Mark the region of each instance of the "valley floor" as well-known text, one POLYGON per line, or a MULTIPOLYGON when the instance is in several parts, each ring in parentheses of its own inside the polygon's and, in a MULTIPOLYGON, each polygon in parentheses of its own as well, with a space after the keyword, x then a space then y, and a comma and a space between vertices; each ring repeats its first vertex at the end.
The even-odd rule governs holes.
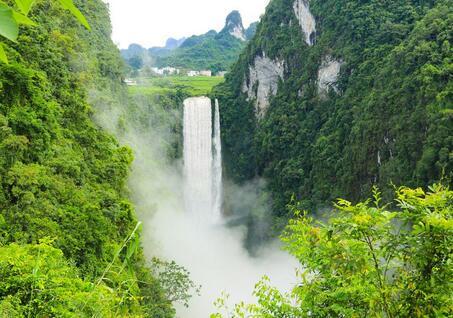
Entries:
POLYGON ((165 77, 145 77, 137 78, 136 80, 138 84, 137 86, 130 86, 129 89, 132 94, 155 95, 162 94, 166 94, 179 89, 191 96, 206 95, 211 91, 213 87, 223 82, 225 78, 218 76, 213 77, 199 76, 194 77, 184 76, 169 76, 165 77))

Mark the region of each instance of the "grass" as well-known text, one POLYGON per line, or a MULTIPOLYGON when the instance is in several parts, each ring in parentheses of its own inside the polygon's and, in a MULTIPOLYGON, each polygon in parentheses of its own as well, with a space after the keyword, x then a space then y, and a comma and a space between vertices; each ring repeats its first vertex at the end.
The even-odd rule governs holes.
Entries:
POLYGON ((137 79, 138 86, 130 86, 129 91, 133 94, 153 95, 166 94, 173 92, 177 90, 182 90, 191 96, 201 96, 209 94, 213 87, 223 82, 224 78, 222 77, 210 77, 200 76, 196 77, 180 76, 166 76, 168 77, 163 77, 141 78, 137 79))

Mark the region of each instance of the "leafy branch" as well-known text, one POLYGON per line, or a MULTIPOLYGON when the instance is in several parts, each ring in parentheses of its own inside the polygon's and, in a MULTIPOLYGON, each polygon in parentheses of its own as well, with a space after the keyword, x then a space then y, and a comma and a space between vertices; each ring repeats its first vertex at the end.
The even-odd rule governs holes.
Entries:
MULTIPOLYGON (((0 35, 10 41, 16 42, 19 34, 19 25, 36 26, 36 23, 29 18, 28 15, 36 1, 37 0, 14 0, 15 4, 14 8, 10 6, 3 1, 0 0, 0 35)), ((90 30, 90 26, 82 13, 77 9, 72 0, 55 0, 65 9, 69 11, 77 20, 89 30, 90 30)), ((0 41, 0 62, 8 64, 8 59, 4 47, 4 43, 0 41)))

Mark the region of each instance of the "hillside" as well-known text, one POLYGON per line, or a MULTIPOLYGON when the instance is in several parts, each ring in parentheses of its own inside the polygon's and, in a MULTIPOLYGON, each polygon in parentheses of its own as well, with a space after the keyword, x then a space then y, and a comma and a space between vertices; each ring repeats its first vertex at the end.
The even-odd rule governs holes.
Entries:
POLYGON ((120 146, 114 138, 100 129, 92 118, 101 104, 121 103, 126 92, 122 83, 123 65, 119 52, 110 39, 111 30, 108 9, 102 0, 76 2, 91 26, 91 31, 87 30, 56 2, 44 1, 35 5, 28 16, 38 25, 30 27, 22 27, 17 43, 9 42, 6 47, 9 65, 0 62, 0 317, 173 317, 175 312, 167 294, 155 273, 156 268, 150 269, 146 263, 140 245, 140 227, 125 187, 133 157, 130 148, 120 146))
POLYGON ((233 11, 227 16, 224 28, 219 32, 211 30, 204 34, 200 35, 195 35, 177 40, 171 38, 168 39, 165 47, 155 47, 147 49, 137 44, 131 44, 128 49, 120 50, 125 61, 134 69, 139 69, 145 66, 152 66, 163 67, 170 66, 184 69, 203 70, 209 69, 214 72, 225 71, 235 62, 242 51, 246 47, 246 42, 252 38, 256 31, 257 23, 252 23, 246 30, 243 25, 241 16, 238 11, 233 11))
MULTIPOLYGON (((131 6, 129 2, 98 0, 0 0, 0 318, 106 317, 145 318, 273 318, 377 317, 396 318, 453 317, 452 294, 453 210, 453 0, 264 0, 253 3, 258 11, 268 4, 262 20, 245 29, 238 11, 230 13, 222 30, 184 39, 169 39, 164 47, 147 49, 135 44, 121 53, 112 41, 111 11, 120 43, 129 43, 133 26, 140 38, 168 33, 163 28, 143 27, 143 19, 161 25, 155 14, 173 24, 208 16, 231 0, 212 3, 189 1, 185 9, 175 12, 170 1, 140 1, 131 6), (228 68, 227 74, 190 76, 171 68, 157 70, 150 67, 155 61, 187 69, 210 68, 216 72, 228 68)), ((245 11, 250 1, 237 4, 245 11)))
POLYGON ((156 65, 163 67, 169 65, 174 67, 194 69, 196 70, 209 69, 215 72, 227 70, 230 65, 234 63, 245 46, 246 41, 250 38, 246 36, 253 36, 254 23, 246 30, 243 25, 241 16, 238 11, 233 11, 227 16, 224 28, 218 34, 214 29, 200 36, 194 35, 185 40, 180 47, 171 52, 169 56, 158 58, 156 60, 156 65))
POLYGON ((425 186, 440 180, 451 184, 453 139, 452 107, 453 103, 452 64, 453 4, 451 0, 431 1, 419 1, 399 0, 395 1, 311 0, 272 0, 252 39, 224 82, 215 89, 214 96, 220 99, 226 174, 237 182, 243 183, 263 176, 267 182, 267 189, 271 193, 274 217, 286 218, 292 216, 286 205, 293 199, 301 202, 301 207, 320 211, 338 197, 347 197, 356 200, 367 198, 373 185, 380 186, 386 198, 391 197, 392 185, 425 186))
POLYGON ((184 37, 180 39, 168 38, 164 47, 154 47, 147 49, 143 47, 139 44, 130 44, 128 49, 120 49, 121 55, 127 64, 136 69, 138 69, 145 65, 152 65, 155 58, 167 56, 171 54, 171 52, 181 46, 186 39, 184 37))

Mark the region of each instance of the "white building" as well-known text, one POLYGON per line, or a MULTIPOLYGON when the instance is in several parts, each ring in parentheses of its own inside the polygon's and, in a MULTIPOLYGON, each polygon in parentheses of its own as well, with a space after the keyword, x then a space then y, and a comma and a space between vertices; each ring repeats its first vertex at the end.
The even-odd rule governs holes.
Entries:
POLYGON ((137 82, 135 80, 129 79, 125 79, 124 82, 126 85, 131 86, 137 86, 137 82))
POLYGON ((167 67, 161 68, 153 67, 152 70, 155 74, 160 75, 179 75, 181 70, 173 67, 167 67))
POLYGON ((205 76, 210 77, 212 76, 212 71, 208 70, 203 70, 199 72, 201 76, 205 76))
POLYGON ((160 69, 156 67, 152 67, 152 71, 156 74, 161 75, 163 75, 163 69, 160 69))
POLYGON ((176 68, 172 67, 165 67, 161 70, 163 70, 163 74, 166 75, 176 75, 180 73, 180 70, 176 68))
POLYGON ((192 70, 190 71, 186 74, 190 77, 198 76, 201 74, 199 73, 201 72, 192 70))

